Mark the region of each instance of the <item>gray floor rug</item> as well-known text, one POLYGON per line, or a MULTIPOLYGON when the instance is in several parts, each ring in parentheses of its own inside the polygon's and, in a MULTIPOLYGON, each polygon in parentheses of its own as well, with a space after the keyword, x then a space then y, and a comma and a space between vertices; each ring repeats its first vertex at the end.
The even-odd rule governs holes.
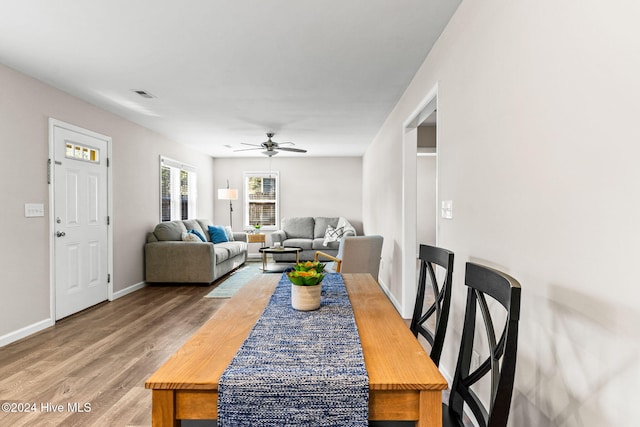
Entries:
POLYGON ((260 268, 262 264, 259 262, 250 262, 233 272, 213 289, 210 293, 205 296, 207 298, 231 298, 235 293, 239 289, 257 274, 262 274, 260 268))

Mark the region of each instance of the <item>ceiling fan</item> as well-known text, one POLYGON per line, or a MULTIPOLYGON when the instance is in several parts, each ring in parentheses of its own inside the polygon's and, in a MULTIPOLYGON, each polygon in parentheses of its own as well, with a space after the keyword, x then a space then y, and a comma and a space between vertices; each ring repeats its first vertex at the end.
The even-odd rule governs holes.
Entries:
POLYGON ((265 150, 261 152, 270 157, 274 155, 278 154, 279 151, 286 151, 302 153, 306 153, 307 150, 289 147, 283 147, 283 145, 296 145, 292 142, 285 142, 279 143, 271 140, 271 138, 276 134, 272 133, 267 133, 268 140, 259 144, 241 143, 244 145, 248 145, 256 148, 250 148, 234 150, 236 152, 240 151, 259 150, 265 150))

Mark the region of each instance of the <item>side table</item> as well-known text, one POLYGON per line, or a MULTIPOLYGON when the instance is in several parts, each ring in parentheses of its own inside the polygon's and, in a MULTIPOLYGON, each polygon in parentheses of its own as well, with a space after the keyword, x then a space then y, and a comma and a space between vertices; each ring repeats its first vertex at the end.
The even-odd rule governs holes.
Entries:
POLYGON ((261 243, 261 247, 265 247, 266 245, 266 234, 262 233, 258 233, 260 234, 248 234, 247 237, 247 242, 250 243, 261 243))

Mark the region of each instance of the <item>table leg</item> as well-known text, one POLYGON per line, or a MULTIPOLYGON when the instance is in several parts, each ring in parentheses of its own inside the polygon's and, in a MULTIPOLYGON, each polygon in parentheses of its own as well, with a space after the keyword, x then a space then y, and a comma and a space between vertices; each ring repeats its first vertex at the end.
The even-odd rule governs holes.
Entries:
POLYGON ((296 249, 296 264, 299 263, 299 255, 300 251, 297 251, 296 249))
POLYGON ((442 427, 442 391, 434 391, 424 390, 420 392, 419 419, 414 426, 419 427, 442 427))
POLYGON ((176 419, 175 394, 173 390, 152 390, 152 427, 179 427, 180 423, 176 419))
POLYGON ((267 272, 266 271, 266 256, 267 256, 266 252, 262 252, 262 257, 263 273, 267 272))

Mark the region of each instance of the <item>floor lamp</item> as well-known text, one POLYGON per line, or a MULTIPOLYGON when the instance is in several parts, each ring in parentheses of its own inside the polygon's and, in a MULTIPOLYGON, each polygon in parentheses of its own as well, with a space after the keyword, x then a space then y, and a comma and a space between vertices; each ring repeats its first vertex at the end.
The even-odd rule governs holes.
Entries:
POLYGON ((232 216, 233 210, 232 201, 238 199, 238 189, 229 189, 229 180, 227 180, 227 187, 222 189, 218 189, 218 200, 229 200, 230 212, 230 225, 232 229, 232 216))

